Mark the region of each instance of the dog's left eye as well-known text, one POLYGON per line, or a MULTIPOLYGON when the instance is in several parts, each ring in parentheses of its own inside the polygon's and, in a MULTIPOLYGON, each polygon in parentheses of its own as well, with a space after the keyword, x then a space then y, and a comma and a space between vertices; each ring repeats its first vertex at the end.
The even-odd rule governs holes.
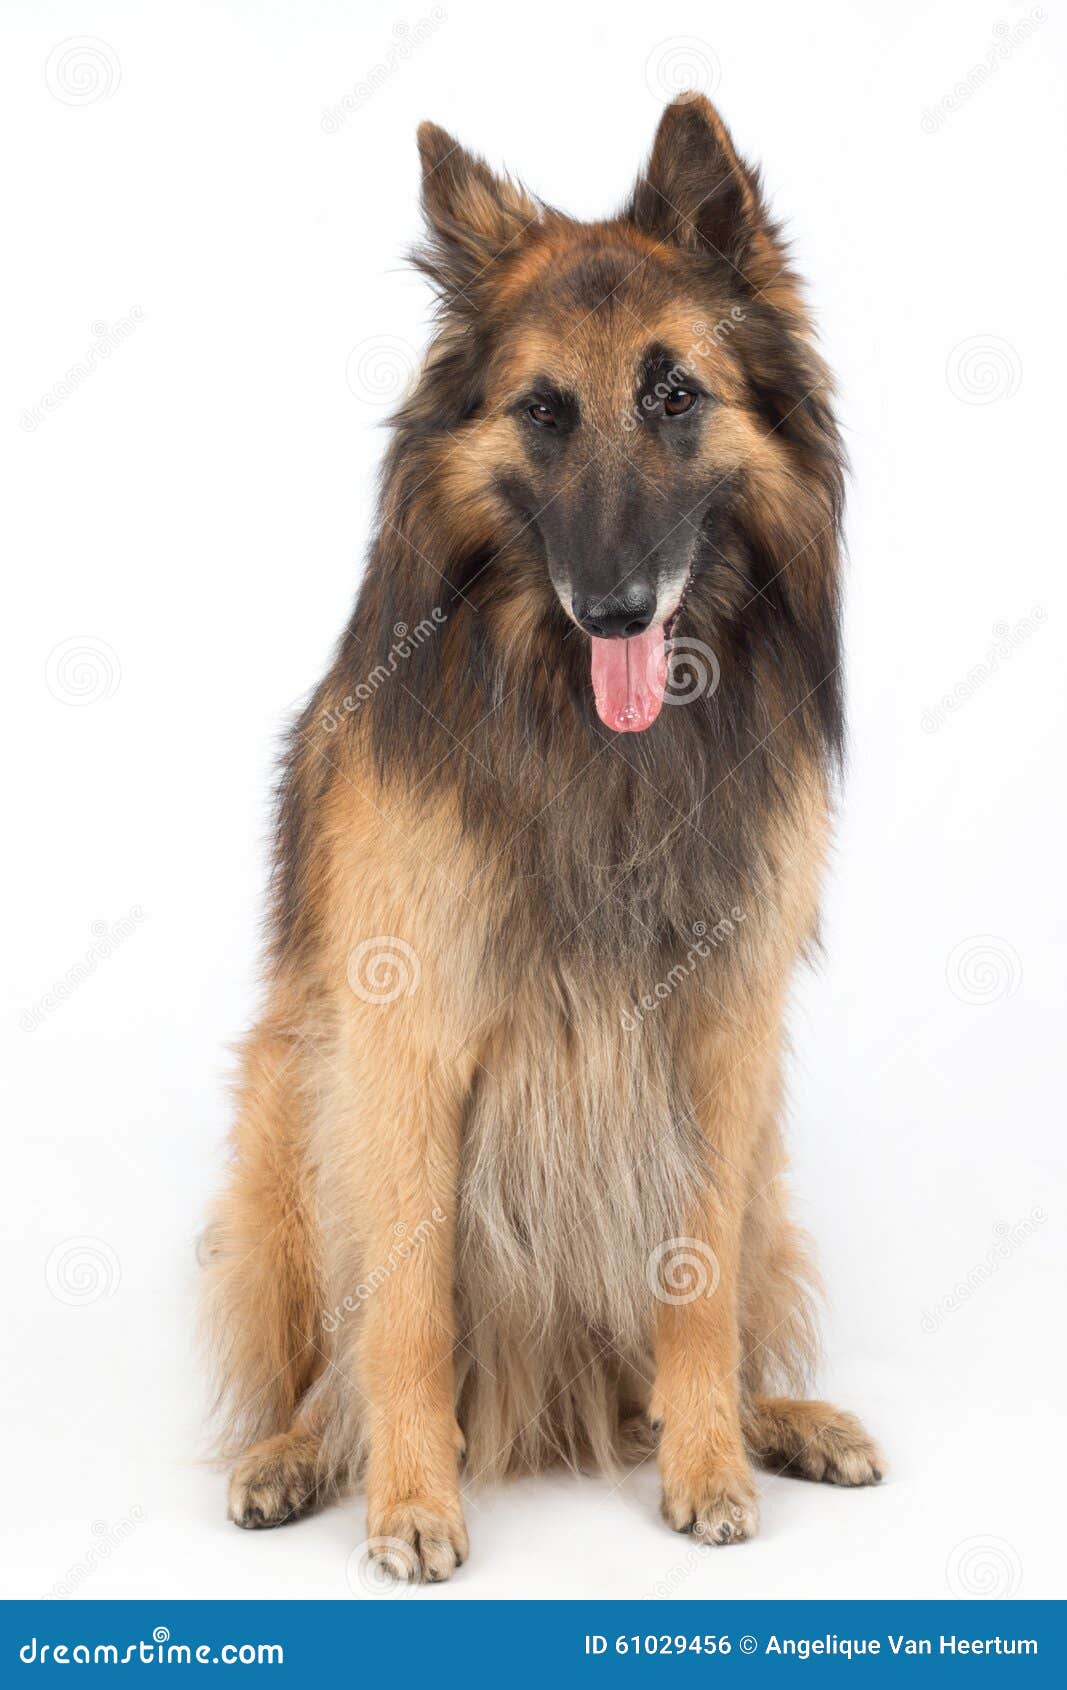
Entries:
POLYGON ((663 405, 665 414, 672 417, 681 415, 692 409, 696 402, 698 396, 693 391, 682 388, 678 388, 670 391, 664 398, 663 405))
POLYGON ((541 426, 550 427, 556 426, 557 419, 556 414, 552 407, 542 402, 535 402, 528 407, 528 414, 534 422, 541 426))

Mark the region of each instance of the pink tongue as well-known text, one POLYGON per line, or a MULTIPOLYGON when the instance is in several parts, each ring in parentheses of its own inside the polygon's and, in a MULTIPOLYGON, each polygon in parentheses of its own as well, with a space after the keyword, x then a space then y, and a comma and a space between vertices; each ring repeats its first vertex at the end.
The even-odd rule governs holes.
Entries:
POLYGON ((598 716, 606 726, 616 732, 639 732, 648 728, 658 716, 663 700, 666 678, 666 659, 664 627, 658 623, 639 636, 622 639, 592 638, 591 676, 598 716))

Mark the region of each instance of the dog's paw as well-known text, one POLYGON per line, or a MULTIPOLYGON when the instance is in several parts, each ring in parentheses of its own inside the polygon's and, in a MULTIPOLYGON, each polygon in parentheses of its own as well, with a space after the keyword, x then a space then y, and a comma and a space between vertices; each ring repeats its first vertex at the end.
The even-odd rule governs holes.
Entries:
POLYGON ((320 1494, 320 1477, 317 1464, 318 1442, 308 1437, 282 1434, 252 1447, 238 1463, 231 1478, 228 1497, 228 1517, 243 1529, 265 1529, 291 1522, 313 1511, 318 1505, 320 1494))
POLYGON ((854 1415, 817 1400, 793 1399, 757 1399, 753 1409, 752 1446, 761 1463, 781 1473, 848 1487, 875 1485, 882 1480, 886 1463, 877 1445, 854 1415))
POLYGON ((755 1535, 758 1528, 758 1502, 756 1490, 747 1472, 712 1469, 695 1474, 680 1482, 665 1477, 661 1510, 663 1517, 672 1528, 681 1532, 691 1532, 700 1541, 709 1545, 722 1546, 741 1542, 755 1535))
POLYGON ((444 1582, 465 1560, 469 1552, 469 1542, 459 1502, 430 1498, 412 1498, 372 1508, 368 1522, 367 1554, 372 1566, 383 1575, 404 1582, 444 1582))

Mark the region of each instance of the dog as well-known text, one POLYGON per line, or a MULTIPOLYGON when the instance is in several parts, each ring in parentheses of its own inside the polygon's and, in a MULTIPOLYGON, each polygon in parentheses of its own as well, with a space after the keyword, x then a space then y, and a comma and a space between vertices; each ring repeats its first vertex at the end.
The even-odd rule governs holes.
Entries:
POLYGON ((713 1546, 743 1542, 758 1526, 754 1464, 850 1486, 878 1482, 883 1458, 856 1418, 803 1394, 814 1354, 813 1283, 806 1245, 787 1215, 780 1125, 784 998, 796 963, 816 942, 819 883, 843 743, 839 586, 844 464, 828 376, 780 233, 716 109, 695 93, 669 104, 625 211, 585 225, 540 202, 429 123, 418 130, 427 236, 414 257, 439 297, 435 331, 419 377, 393 419, 374 544, 336 659, 293 730, 281 781, 265 1012, 243 1047, 232 1166, 206 1244, 206 1299, 231 1469, 229 1515, 241 1527, 274 1527, 366 1483, 369 1556, 404 1579, 446 1580, 468 1553, 460 1486, 561 1463, 613 1472, 657 1454, 665 1521, 713 1546))

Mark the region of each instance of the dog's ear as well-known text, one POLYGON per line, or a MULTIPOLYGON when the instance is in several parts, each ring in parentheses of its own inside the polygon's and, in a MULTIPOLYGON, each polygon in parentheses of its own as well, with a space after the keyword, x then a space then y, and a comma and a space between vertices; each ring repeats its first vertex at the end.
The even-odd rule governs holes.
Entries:
POLYGON ((539 219, 541 207, 516 183, 494 174, 483 161, 466 151, 443 129, 427 121, 418 127, 418 143, 422 169, 422 201, 431 239, 416 254, 416 260, 447 298, 465 300, 464 290, 477 282, 496 258, 512 253, 524 230, 539 219))
POLYGON ((648 165, 636 185, 627 214, 636 225, 654 237, 699 252, 714 252, 741 271, 746 256, 765 223, 757 175, 739 158, 725 124, 712 104, 700 94, 684 94, 667 107, 660 121, 648 165))

